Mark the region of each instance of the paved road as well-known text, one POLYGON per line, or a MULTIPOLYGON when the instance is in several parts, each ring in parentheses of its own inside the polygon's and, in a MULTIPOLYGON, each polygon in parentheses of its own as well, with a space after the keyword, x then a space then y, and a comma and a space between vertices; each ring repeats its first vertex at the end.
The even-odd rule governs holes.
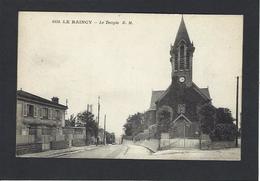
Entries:
POLYGON ((113 158, 118 159, 152 159, 175 160, 240 160, 240 149, 236 148, 217 150, 210 150, 188 149, 180 149, 166 150, 160 151, 153 153, 146 148, 141 146, 129 144, 121 145, 111 145, 101 146, 90 149, 84 149, 80 151, 76 152, 67 153, 63 155, 56 156, 56 157, 67 158, 94 158, 109 159, 113 158))
POLYGON ((93 148, 90 150, 82 150, 78 152, 73 152, 62 155, 57 156, 55 157, 64 158, 108 158, 106 159, 112 158, 125 159, 129 158, 129 159, 133 158, 138 159, 145 157, 143 156, 148 156, 152 153, 149 150, 141 146, 131 145, 107 145, 105 146, 93 148))
POLYGON ((152 159, 173 160, 240 160, 240 154, 241 156, 240 148, 235 148, 216 150, 210 150, 188 149, 177 149, 165 150, 157 151, 156 153, 152 153, 151 151, 144 147, 132 144, 133 143, 126 143, 128 144, 117 145, 95 146, 95 145, 79 147, 72 147, 67 149, 61 150, 51 150, 43 152, 21 155, 18 157, 31 157, 54 158, 87 158, 110 159, 152 159))

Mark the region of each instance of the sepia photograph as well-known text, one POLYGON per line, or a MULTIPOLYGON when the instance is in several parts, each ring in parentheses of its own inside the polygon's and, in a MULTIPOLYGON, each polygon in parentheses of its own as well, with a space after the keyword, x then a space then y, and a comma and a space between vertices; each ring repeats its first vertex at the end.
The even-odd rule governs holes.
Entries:
POLYGON ((242 95, 243 27, 243 15, 169 14, 135 13, 54 12, 24 11, 19 11, 18 16, 17 84, 16 111, 16 157, 23 158, 67 158, 90 159, 130 159, 153 160, 196 160, 241 161, 241 143, 243 130, 241 126, 243 113, 241 107, 242 95))

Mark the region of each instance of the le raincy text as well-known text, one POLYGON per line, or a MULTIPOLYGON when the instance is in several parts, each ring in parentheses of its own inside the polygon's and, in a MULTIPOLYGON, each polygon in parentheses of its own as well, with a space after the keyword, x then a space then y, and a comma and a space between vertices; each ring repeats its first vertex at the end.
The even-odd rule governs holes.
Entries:
POLYGON ((56 19, 52 20, 52 23, 59 24, 90 24, 88 25, 92 24, 113 25, 117 25, 121 24, 126 25, 132 25, 133 23, 132 21, 122 20, 124 21, 119 21, 103 20, 96 21, 92 20, 54 20, 56 19))

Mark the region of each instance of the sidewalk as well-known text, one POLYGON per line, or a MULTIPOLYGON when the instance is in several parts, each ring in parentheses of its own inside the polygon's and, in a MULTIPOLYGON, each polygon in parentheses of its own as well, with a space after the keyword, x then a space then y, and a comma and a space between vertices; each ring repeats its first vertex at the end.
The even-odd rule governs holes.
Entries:
POLYGON ((30 157, 45 158, 59 157, 67 154, 80 152, 89 150, 93 150, 103 146, 104 145, 97 145, 99 146, 93 145, 88 145, 90 146, 73 147, 68 148, 64 149, 56 150, 50 150, 37 153, 33 153, 21 155, 17 155, 16 157, 21 157, 26 158, 30 157))
POLYGON ((239 148, 227 148, 225 149, 213 150, 209 150, 189 149, 178 149, 162 150, 155 153, 152 155, 156 158, 166 159, 183 160, 225 160, 240 161, 241 159, 241 149, 239 148))

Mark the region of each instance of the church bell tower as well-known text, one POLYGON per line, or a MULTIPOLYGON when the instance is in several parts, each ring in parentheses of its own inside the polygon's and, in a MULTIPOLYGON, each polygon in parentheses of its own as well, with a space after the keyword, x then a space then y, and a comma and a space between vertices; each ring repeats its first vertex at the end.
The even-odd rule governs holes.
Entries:
POLYGON ((182 17, 180 25, 175 40, 174 44, 172 45, 171 46, 170 54, 171 56, 170 60, 172 68, 172 80, 174 84, 177 83, 182 84, 188 87, 192 86, 192 65, 193 53, 195 49, 192 42, 190 41, 189 37, 184 21, 183 17, 182 17))

